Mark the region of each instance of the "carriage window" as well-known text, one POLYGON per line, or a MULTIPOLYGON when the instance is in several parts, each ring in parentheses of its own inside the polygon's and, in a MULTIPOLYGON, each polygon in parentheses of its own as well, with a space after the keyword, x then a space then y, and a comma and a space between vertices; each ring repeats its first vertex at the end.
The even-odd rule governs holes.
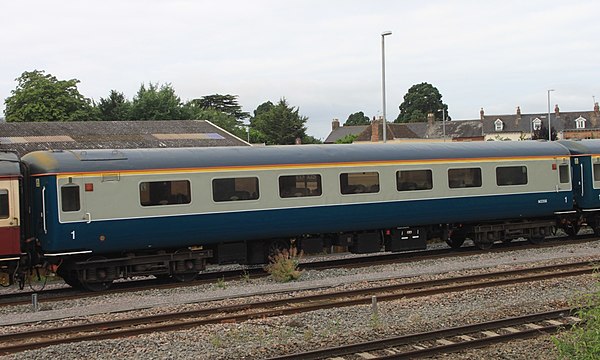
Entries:
MULTIPOLYGON (((560 183, 569 183, 570 179, 569 172, 569 166, 565 164, 563 165, 559 165, 559 179, 560 183)), ((594 165, 594 169, 595 171, 595 167, 594 165)))
POLYGON ((62 211, 65 212, 80 211, 80 198, 79 185, 69 184, 61 187, 61 197, 62 211))
POLYGON ((186 180, 180 180, 176 181, 167 181, 145 182, 140 183, 140 204, 143 206, 157 206, 168 205, 189 204, 191 200, 190 182, 186 180))
POLYGON ((600 181, 600 164, 593 164, 593 173, 594 181, 600 181))
POLYGON ((464 168, 460 169, 448 169, 448 180, 450 188, 458 188, 477 187, 481 187, 482 183, 481 170, 480 168, 464 168))
POLYGON ((235 178, 215 179, 212 181, 213 199, 216 202, 238 201, 249 200, 255 200, 259 198, 259 182, 257 177, 244 177, 242 178, 235 178))
POLYGON ((397 185, 397 190, 400 191, 425 190, 433 189, 432 176, 432 170, 404 170, 402 171, 397 171, 396 175, 397 185))
POLYGON ((497 185, 501 186, 522 185, 527 184, 528 180, 527 173, 527 167, 523 166, 511 166, 507 167, 500 167, 496 168, 496 177, 497 185))
POLYGON ((9 201, 8 190, 6 189, 0 189, 0 219, 7 219, 9 216, 9 201))
POLYGON ((316 174, 312 175, 303 175, 281 176, 279 179, 279 189, 280 197, 284 198, 297 197, 319 196, 322 194, 321 183, 321 175, 316 174))
POLYGON ((360 172, 356 173, 344 173, 340 174, 340 188, 342 194, 371 193, 375 193, 379 192, 379 176, 377 172, 360 172))

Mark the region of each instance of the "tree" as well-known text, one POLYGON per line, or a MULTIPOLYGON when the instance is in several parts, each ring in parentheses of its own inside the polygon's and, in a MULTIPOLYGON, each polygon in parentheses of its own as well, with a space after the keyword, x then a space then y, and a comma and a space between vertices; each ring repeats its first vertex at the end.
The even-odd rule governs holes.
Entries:
MULTIPOLYGON (((548 129, 543 123, 540 128, 541 129, 535 130, 533 131, 531 140, 548 140, 548 129)), ((557 133, 554 127, 551 127, 551 136, 553 141, 557 140, 557 133)))
POLYGON ((179 120, 189 118, 189 113, 184 107, 179 97, 176 95, 174 90, 169 83, 160 86, 149 82, 148 89, 142 84, 132 102, 130 119, 135 120, 179 120))
POLYGON ((241 122, 231 115, 215 109, 211 108, 204 109, 193 109, 193 119, 203 120, 207 120, 214 124, 231 133, 243 139, 247 138, 246 137, 246 131, 241 122))
POLYGON ((99 109, 100 115, 101 120, 127 120, 130 118, 131 108, 131 102, 127 100, 124 94, 116 91, 117 90, 111 90, 109 96, 106 98, 100 98, 97 107, 99 109))
POLYGON ((250 117, 250 113, 242 111, 241 107, 238 103, 236 95, 225 94, 227 95, 214 94, 201 97, 200 99, 194 99, 189 102, 191 106, 202 109, 214 109, 216 110, 232 116, 239 120, 242 120, 250 117))
POLYGON ((354 142, 358 136, 359 135, 353 134, 349 134, 335 141, 336 144, 350 144, 354 142))
POLYGON ((269 145, 279 144, 280 145, 288 145, 295 144, 297 138, 304 139, 309 139, 305 133, 306 129, 305 124, 308 118, 299 114, 299 109, 289 106, 284 97, 275 105, 269 101, 258 106, 254 113, 254 117, 250 119, 251 124, 251 128, 259 132, 263 137, 265 143, 269 145))
POLYGON ((11 122, 38 121, 72 121, 99 120, 99 113, 94 107, 91 100, 79 93, 77 85, 80 81, 76 79, 66 80, 59 80, 50 74, 44 74, 44 71, 35 70, 28 72, 23 72, 19 78, 15 79, 18 83, 16 89, 12 91, 12 95, 5 99, 5 113, 6 121, 11 122))
POLYGON ((348 116, 348 118, 344 124, 344 126, 365 125, 369 125, 370 123, 370 119, 361 111, 352 114, 348 116))
POLYGON ((442 102, 442 96, 436 88, 430 84, 424 82, 412 86, 404 97, 404 100, 399 107, 400 113, 395 121, 396 123, 417 122, 422 122, 427 121, 427 113, 433 113, 436 120, 443 120, 443 114, 444 112, 447 120, 452 120, 448 114, 448 106, 442 102))

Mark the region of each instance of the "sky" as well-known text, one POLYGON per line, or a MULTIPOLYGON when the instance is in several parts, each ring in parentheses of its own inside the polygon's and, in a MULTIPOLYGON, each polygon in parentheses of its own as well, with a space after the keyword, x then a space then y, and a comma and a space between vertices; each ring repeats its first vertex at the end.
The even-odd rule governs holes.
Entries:
POLYGON ((184 101, 212 94, 235 94, 244 111, 251 112, 264 101, 276 102, 283 98, 307 118, 307 133, 323 140, 330 133, 332 119, 337 118, 343 124, 350 114, 360 111, 371 117, 383 114, 381 32, 392 31, 385 39, 386 107, 387 120, 392 121, 399 115, 398 107, 411 85, 428 82, 439 90, 453 120, 477 119, 481 107, 488 114, 513 114, 519 105, 523 114, 546 112, 548 107, 547 90, 552 89, 551 102, 564 111, 592 110, 594 97, 600 102, 600 55, 598 14, 600 6, 597 1, 514 0, 456 1, 348 0, 240 0, 218 1, 190 0, 108 0, 100 1, 68 0, 2 1, 0 8, 0 113, 4 112, 4 101, 17 86, 16 80, 24 71, 43 70, 61 80, 79 79, 79 92, 90 99, 106 98, 112 89, 123 92, 130 101, 143 83, 170 84, 184 101))

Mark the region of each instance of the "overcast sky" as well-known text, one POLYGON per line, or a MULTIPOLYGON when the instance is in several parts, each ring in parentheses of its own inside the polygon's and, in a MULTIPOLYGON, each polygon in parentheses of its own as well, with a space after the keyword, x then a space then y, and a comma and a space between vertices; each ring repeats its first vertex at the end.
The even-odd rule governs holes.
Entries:
POLYGON ((482 106, 487 114, 512 114, 519 105, 524 113, 545 112, 547 108, 547 89, 552 89, 552 108, 557 102, 562 111, 593 110, 593 95, 600 101, 600 22, 598 18, 600 6, 597 1, 512 0, 492 1, 366 1, 337 0, 305 1, 286 0, 220 1, 179 0, 29 1, 2 1, 0 12, 0 97, 4 100, 16 86, 15 79, 25 71, 44 70, 62 80, 78 78, 80 93, 97 101, 114 89, 132 99, 142 83, 170 83, 183 101, 215 93, 237 95, 244 110, 251 113, 260 104, 268 100, 276 102, 283 96, 307 118, 308 134, 323 139, 329 134, 332 118, 339 118, 342 124, 352 112, 363 111, 370 117, 382 114, 381 71, 381 32, 389 30, 394 33, 386 38, 386 69, 387 119, 393 120, 408 89, 414 84, 428 82, 439 89, 453 119, 477 119, 482 106))

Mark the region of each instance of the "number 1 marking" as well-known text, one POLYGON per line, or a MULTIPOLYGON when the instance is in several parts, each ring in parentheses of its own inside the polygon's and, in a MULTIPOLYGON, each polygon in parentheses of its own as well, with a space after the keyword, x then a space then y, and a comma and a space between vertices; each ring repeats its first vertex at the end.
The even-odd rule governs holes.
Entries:
POLYGON ((74 229, 71 233, 72 237, 72 240, 75 240, 76 238, 75 231, 74 229))

